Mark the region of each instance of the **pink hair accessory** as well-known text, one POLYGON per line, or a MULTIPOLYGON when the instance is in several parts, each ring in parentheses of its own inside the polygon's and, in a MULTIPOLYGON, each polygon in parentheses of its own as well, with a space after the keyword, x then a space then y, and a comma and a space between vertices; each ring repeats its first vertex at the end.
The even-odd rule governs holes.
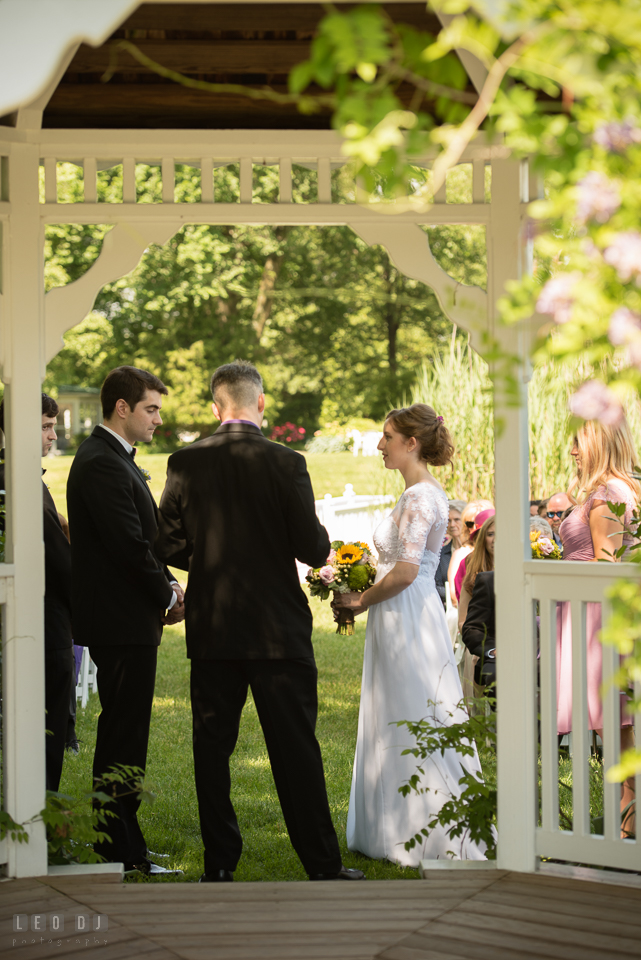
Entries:
POLYGON ((436 419, 439 422, 443 422, 444 420, 443 416, 437 416, 436 419))

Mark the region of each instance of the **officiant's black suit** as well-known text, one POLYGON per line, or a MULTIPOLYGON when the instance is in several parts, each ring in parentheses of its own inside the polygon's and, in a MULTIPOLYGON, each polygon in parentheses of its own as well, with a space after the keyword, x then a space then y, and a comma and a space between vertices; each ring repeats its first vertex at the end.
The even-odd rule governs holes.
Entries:
MULTIPOLYGON (((96 781, 116 763, 145 768, 158 650, 162 632, 162 616, 173 596, 166 569, 155 557, 153 545, 157 529, 157 508, 147 484, 132 458, 117 438, 98 426, 79 448, 69 474, 67 496, 72 554, 72 604, 75 642, 87 646, 98 669, 98 687, 102 710, 99 718, 93 772, 96 781)), ((109 861, 139 864, 146 858, 147 846, 135 816, 140 802, 127 793, 131 785, 122 786, 113 807, 119 819, 111 818, 104 828, 113 841, 94 846, 109 861)))
POLYGON ((265 737, 274 778, 290 838, 308 874, 335 873, 341 869, 340 852, 329 809, 320 750, 315 734, 317 710, 317 673, 311 640, 312 616, 299 582, 295 559, 315 567, 324 563, 329 553, 329 538, 315 515, 313 491, 303 456, 265 438, 256 426, 239 422, 222 424, 214 435, 175 453, 169 458, 167 482, 160 504, 157 556, 169 564, 189 571, 186 605, 187 652, 190 659, 196 784, 205 854, 205 874, 236 869, 243 843, 230 796, 229 759, 235 747, 242 709, 250 686, 265 737))

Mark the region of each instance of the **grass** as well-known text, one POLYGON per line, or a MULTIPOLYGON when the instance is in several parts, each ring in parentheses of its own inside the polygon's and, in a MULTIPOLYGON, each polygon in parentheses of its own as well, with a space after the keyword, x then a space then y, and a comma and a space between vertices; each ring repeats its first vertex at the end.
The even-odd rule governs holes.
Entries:
MULTIPOLYGON (((342 495, 346 484, 352 483, 357 494, 376 494, 388 492, 385 486, 387 478, 379 457, 354 457, 350 452, 331 454, 305 454, 316 498, 321 500, 327 492, 335 497, 342 495)), ((66 482, 73 459, 70 455, 43 459, 43 465, 46 469, 45 479, 60 512, 66 514, 66 482)), ((151 474, 150 487, 155 498, 159 501, 165 482, 168 454, 141 454, 137 455, 136 462, 151 474)))
MULTIPOLYGON (((147 770, 148 782, 157 797, 152 807, 144 806, 138 816, 151 850, 172 854, 168 863, 183 870, 185 881, 196 881, 204 868, 194 783, 189 695, 189 664, 185 652, 183 625, 166 630, 160 650, 147 770)), ((419 871, 361 857, 346 850, 345 832, 356 736, 365 627, 365 618, 358 618, 354 637, 337 637, 328 604, 311 599, 315 625, 313 640, 319 671, 319 716, 317 730, 323 756, 330 806, 345 865, 363 869, 369 879, 416 879, 419 871)), ((306 876, 287 836, 255 707, 250 696, 243 713, 239 740, 232 762, 232 795, 244 839, 244 851, 235 876, 236 881, 283 881, 304 880, 306 876)), ((77 796, 90 787, 99 699, 97 694, 91 697, 85 710, 78 710, 77 734, 83 742, 78 757, 66 756, 60 791, 77 796)))

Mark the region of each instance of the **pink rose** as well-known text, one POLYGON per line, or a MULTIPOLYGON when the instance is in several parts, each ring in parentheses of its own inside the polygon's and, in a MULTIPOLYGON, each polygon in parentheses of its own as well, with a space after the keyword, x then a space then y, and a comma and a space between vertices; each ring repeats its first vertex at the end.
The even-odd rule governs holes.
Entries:
POLYGON ((331 548, 327 561, 328 564, 332 564, 335 561, 336 557, 336 551, 332 549, 331 548))
POLYGON ((326 565, 320 569, 319 574, 320 579, 323 585, 327 586, 334 581, 334 570, 330 565, 326 565))
POLYGON ((546 537, 540 537, 538 541, 538 545, 542 553, 547 556, 551 554, 554 550, 554 546, 552 542, 546 537))

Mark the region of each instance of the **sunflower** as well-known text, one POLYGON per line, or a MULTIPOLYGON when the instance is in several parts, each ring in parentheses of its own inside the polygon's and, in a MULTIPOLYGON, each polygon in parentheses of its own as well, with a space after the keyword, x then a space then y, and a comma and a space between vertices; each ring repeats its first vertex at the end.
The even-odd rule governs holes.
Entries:
POLYGON ((351 543, 353 544, 346 544, 339 548, 336 553, 336 562, 340 564, 345 563, 351 564, 355 563, 363 557, 363 551, 358 545, 351 543))

